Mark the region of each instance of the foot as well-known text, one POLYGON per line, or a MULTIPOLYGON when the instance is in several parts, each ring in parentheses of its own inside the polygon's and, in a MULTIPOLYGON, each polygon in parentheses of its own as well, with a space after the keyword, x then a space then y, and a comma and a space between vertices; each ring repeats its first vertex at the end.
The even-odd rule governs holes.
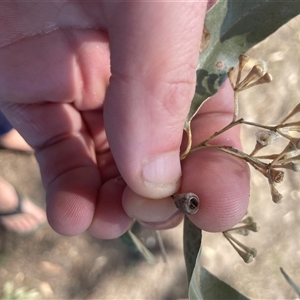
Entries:
POLYGON ((0 146, 1 146, 8 149, 17 150, 23 151, 32 152, 33 150, 27 143, 23 138, 15 129, 11 129, 10 131, 3 135, 0 135, 0 146))
MULTIPOLYGON (((7 230, 15 232, 21 234, 27 234, 32 232, 36 230, 41 225, 46 222, 46 215, 44 211, 33 203, 28 197, 24 197, 21 206, 21 213, 7 216, 0 216, 0 221, 7 230)), ((15 211, 18 206, 18 196, 14 187, 4 179, 0 177, 0 214, 15 211)))

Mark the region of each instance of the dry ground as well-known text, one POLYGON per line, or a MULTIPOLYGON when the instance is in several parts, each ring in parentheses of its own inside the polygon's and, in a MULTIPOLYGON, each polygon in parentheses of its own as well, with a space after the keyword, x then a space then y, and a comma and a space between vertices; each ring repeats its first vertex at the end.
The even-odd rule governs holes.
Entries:
MULTIPOLYGON (((16 287, 25 287, 39 291, 38 299, 179 299, 187 297, 187 288, 181 242, 182 238, 182 227, 162 232, 168 255, 168 264, 164 263, 155 240, 153 231, 141 231, 141 236, 155 254, 158 260, 157 265, 148 265, 136 254, 130 250, 118 240, 108 241, 100 241, 86 234, 71 238, 61 236, 53 232, 50 227, 46 226, 30 237, 19 237, 0 228, 0 290, 6 282, 12 281, 16 287)), ((266 180, 253 172, 252 180, 251 201, 249 212, 262 227, 259 233, 253 234, 245 239, 246 245, 257 247, 259 255, 256 260, 249 265, 244 264, 220 234, 204 234, 202 262, 208 269, 252 299, 296 299, 294 294, 280 275, 279 267, 283 267, 296 282, 300 283, 300 212, 299 208, 300 194, 299 182, 300 174, 289 172, 279 188, 285 197, 281 204, 272 203, 266 180)), ((299 101, 300 18, 296 18, 249 52, 252 57, 267 61, 274 80, 271 84, 256 88, 241 95, 241 114, 245 119, 266 124, 275 124, 299 101)), ((38 168, 33 156, 20 153, 0 150, 0 174, 17 186, 21 192, 25 193, 43 205, 44 193, 41 185, 38 168)), ((251 150, 256 130, 249 128, 242 131, 242 136, 246 150, 251 150)))

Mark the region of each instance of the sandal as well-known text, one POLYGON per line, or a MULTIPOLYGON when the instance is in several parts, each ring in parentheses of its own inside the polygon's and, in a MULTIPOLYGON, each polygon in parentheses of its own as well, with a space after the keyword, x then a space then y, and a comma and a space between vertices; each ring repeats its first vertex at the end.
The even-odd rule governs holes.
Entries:
POLYGON ((46 216, 45 211, 32 202, 28 197, 22 195, 15 189, 18 199, 18 203, 17 208, 13 211, 0 213, 0 222, 7 230, 15 232, 21 235, 28 235, 36 232, 40 227, 46 223, 46 216))

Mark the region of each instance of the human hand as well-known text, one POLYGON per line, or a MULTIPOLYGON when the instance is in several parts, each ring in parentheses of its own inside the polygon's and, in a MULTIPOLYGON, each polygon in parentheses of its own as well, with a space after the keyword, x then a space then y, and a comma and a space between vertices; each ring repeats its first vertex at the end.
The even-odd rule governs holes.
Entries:
MULTIPOLYGON (((60 234, 75 235, 87 230, 93 235, 100 238, 116 238, 128 229, 133 218, 155 228, 166 228, 174 226, 182 220, 182 214, 178 212, 170 195, 178 191, 196 193, 200 199, 200 210, 190 218, 198 226, 207 231, 222 231, 232 226, 241 219, 247 209, 249 189, 249 173, 245 163, 216 150, 202 150, 189 155, 181 164, 179 158, 183 124, 194 92, 195 73, 206 6, 206 2, 192 3, 109 2, 63 3, 54 2, 26 3, 2 3, 0 11, 0 54, 0 100, 0 107, 13 125, 35 150, 47 196, 47 212, 50 225, 60 234), (43 35, 34 34, 60 28, 43 35), (115 180, 121 173, 123 180, 115 180)), ((229 123, 232 117, 232 91, 225 85, 219 93, 208 101, 194 119, 192 127, 195 142, 200 141, 229 123)), ((216 138, 215 142, 239 147, 238 129, 234 128, 216 138)))

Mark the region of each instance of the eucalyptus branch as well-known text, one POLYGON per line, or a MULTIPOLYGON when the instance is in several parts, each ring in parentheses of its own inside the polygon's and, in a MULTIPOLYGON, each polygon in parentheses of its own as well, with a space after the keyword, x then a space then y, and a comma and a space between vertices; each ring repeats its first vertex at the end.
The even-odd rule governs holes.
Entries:
MULTIPOLYGON (((233 121, 226 126, 220 130, 211 135, 211 136, 197 145, 191 148, 190 152, 193 152, 194 150, 201 149, 207 146, 209 141, 210 142, 213 139, 218 136, 237 125, 243 124, 248 125, 250 125, 261 128, 276 132, 276 126, 269 126, 256 123, 252 122, 246 121, 242 118, 239 119, 234 121, 233 121)), ((187 156, 186 154, 185 157, 187 156)))
POLYGON ((246 121, 243 119, 241 119, 241 124, 243 124, 257 127, 265 129, 276 132, 277 130, 277 126, 271 126, 260 124, 254 122, 246 121))
MULTIPOLYGON (((242 55, 239 58, 239 64, 237 68, 231 68, 228 73, 229 79, 234 92, 234 106, 233 119, 227 126, 216 132, 196 146, 192 147, 181 156, 182 159, 191 153, 201 149, 213 148, 243 160, 253 167, 253 168, 261 173, 267 180, 269 186, 272 199, 274 203, 279 203, 282 199, 281 193, 277 190, 276 185, 282 182, 284 177, 284 172, 280 169, 289 169, 296 172, 300 170, 300 165, 294 162, 300 160, 300 139, 292 136, 289 132, 300 132, 300 121, 283 123, 300 111, 300 103, 277 125, 265 125, 250 121, 247 121, 242 118, 237 119, 239 111, 238 98, 238 94, 242 91, 259 84, 271 82, 272 78, 270 74, 266 72, 266 64, 262 62, 257 63, 243 79, 242 73, 246 64, 249 60, 248 56, 242 55), (260 128, 256 133, 256 144, 250 155, 231 146, 225 145, 213 145, 210 143, 213 139, 237 125, 245 125, 260 128), (279 138, 284 138, 289 141, 288 145, 280 152, 263 155, 256 155, 260 150, 272 144, 279 138), (237 72, 236 80, 234 74, 237 72)), ((240 255, 245 262, 250 262, 256 255, 256 250, 243 245, 236 239, 230 233, 239 233, 247 235, 249 231, 257 231, 256 223, 252 221, 251 223, 235 227, 223 233, 226 238, 240 255)))
POLYGON ((233 118, 231 123, 234 123, 236 120, 238 116, 239 111, 238 98, 238 92, 236 91, 234 91, 234 111, 233 118))
POLYGON ((237 125, 241 124, 243 119, 238 119, 240 120, 233 121, 226 126, 220 130, 211 135, 210 137, 203 141, 199 144, 196 146, 191 148, 191 150, 198 149, 204 146, 207 146, 207 143, 213 139, 214 138, 230 129, 237 125))

